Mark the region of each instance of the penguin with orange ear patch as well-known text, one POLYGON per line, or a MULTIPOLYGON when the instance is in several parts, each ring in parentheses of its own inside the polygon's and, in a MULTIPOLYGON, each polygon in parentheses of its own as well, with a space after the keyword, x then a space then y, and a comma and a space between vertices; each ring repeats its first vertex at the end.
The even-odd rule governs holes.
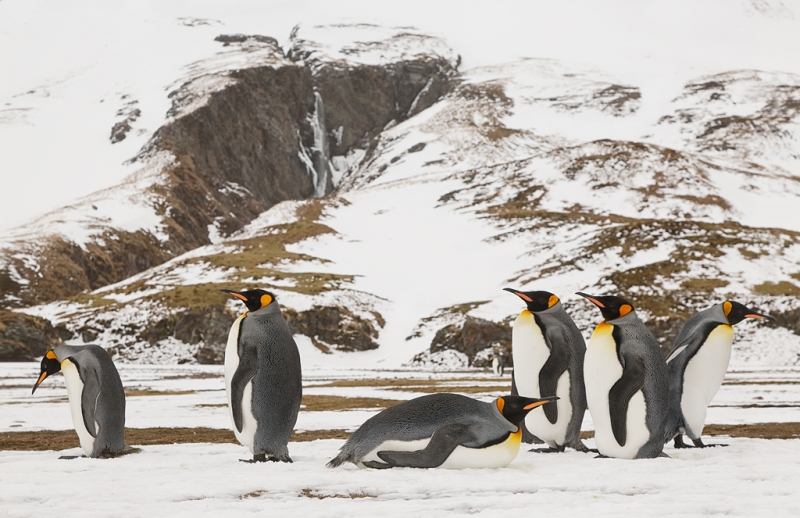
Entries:
POLYGON ((248 447, 253 456, 252 462, 277 461, 292 462, 288 450, 289 439, 296 422, 302 396, 302 374, 299 352, 288 325, 282 315, 274 294, 264 290, 257 289, 238 292, 230 290, 220 290, 242 301, 248 310, 233 323, 229 336, 225 356, 225 372, 226 388, 234 433, 240 443, 248 447))
POLYGON ((693 315, 682 328, 667 359, 670 387, 670 410, 667 422, 665 441, 673 439, 675 448, 689 447, 683 443, 682 434, 686 434, 693 442, 696 447, 706 447, 701 438, 708 406, 720 387, 726 373, 732 351, 733 333, 732 326, 746 319, 772 318, 756 312, 736 301, 726 301, 693 315))
POLYGON ((589 342, 584 363, 584 376, 588 406, 595 428, 595 443, 600 454, 609 457, 632 459, 666 456, 663 452, 665 427, 669 405, 667 366, 655 337, 638 317, 631 303, 621 297, 611 296, 592 296, 578 292, 599 308, 605 320, 597 325, 589 342))
POLYGON ((349 437, 338 453, 326 466, 334 468, 350 462, 362 468, 386 469, 396 467, 431 468, 493 468, 504 467, 514 460, 520 448, 522 431, 521 424, 529 412, 539 406, 556 401, 559 397, 529 398, 513 395, 503 396, 491 402, 483 402, 463 395, 448 393, 436 393, 409 400, 386 409, 370 418, 349 437))
POLYGON ((524 301, 525 307, 514 322, 512 332, 513 382, 512 393, 534 398, 552 394, 560 398, 556 404, 546 405, 529 413, 524 424, 531 433, 548 444, 549 448, 533 450, 539 452, 562 452, 567 446, 584 452, 589 451, 578 437, 586 407, 586 399, 583 375, 583 367, 586 345, 580 330, 566 312, 557 296, 547 291, 521 291, 509 288, 504 290, 514 294, 524 301))

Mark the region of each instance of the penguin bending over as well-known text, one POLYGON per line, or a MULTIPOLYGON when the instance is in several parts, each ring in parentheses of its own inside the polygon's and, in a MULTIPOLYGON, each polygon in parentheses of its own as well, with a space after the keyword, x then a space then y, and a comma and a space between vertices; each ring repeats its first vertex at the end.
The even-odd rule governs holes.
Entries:
POLYGON ((252 462, 277 461, 292 462, 288 450, 288 443, 297 418, 302 396, 302 375, 299 351, 288 326, 282 315, 274 294, 260 289, 245 291, 220 290, 243 301, 248 310, 234 322, 230 331, 225 354, 225 373, 226 389, 234 433, 238 441, 249 449, 253 456, 252 462))
POLYGON ((545 452, 561 452, 568 446, 584 453, 589 450, 578 437, 586 407, 586 395, 583 376, 584 357, 586 352, 585 342, 577 326, 563 308, 558 296, 546 291, 523 292, 508 288, 504 288, 524 300, 527 306, 514 321, 512 335, 512 353, 514 369, 514 386, 517 394, 527 397, 538 398, 543 394, 555 394, 560 398, 557 404, 545 406, 528 414, 524 422, 526 428, 534 435, 548 444, 549 449, 535 450, 545 452))
POLYGON ((559 398, 555 397, 536 399, 517 396, 503 396, 490 403, 483 402, 461 395, 449 393, 441 393, 423 396, 395 405, 370 418, 349 437, 336 456, 326 465, 332 468, 350 462, 362 467, 382 469, 396 467, 435 468, 493 468, 506 466, 515 458, 519 450, 522 432, 521 423, 530 410, 559 398))
POLYGON ((717 446, 703 444, 701 437, 709 404, 721 386, 730 360, 733 338, 733 326, 746 318, 771 318, 758 313, 735 301, 726 301, 693 315, 682 328, 667 359, 669 377, 670 405, 666 428, 665 443, 674 438, 674 447, 679 448, 689 447, 683 442, 682 434, 687 434, 696 447, 717 446))
POLYGON ((596 326, 589 343, 584 364, 584 374, 588 406, 595 428, 595 440, 599 454, 609 457, 632 459, 668 456, 663 453, 665 424, 669 407, 667 366, 656 339, 636 314, 632 304, 623 298, 612 296, 591 296, 579 292, 577 293, 599 307, 605 320, 596 326))
POLYGON ((41 362, 41 373, 32 390, 32 394, 47 377, 60 371, 64 374, 73 423, 83 449, 86 455, 93 458, 114 456, 131 450, 124 443, 125 407, 125 394, 119 374, 111 358, 103 348, 97 345, 72 346, 62 345, 47 352, 41 362))

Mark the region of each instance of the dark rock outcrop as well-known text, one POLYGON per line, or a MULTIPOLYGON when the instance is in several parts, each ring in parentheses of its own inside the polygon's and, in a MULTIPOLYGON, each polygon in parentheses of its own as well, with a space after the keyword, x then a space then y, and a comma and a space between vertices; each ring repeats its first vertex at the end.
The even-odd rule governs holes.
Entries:
POLYGON ((0 361, 32 361, 40 359, 48 350, 62 344, 64 339, 70 338, 70 333, 61 327, 55 327, 46 319, 25 314, 0 310, 0 361))
POLYGON ((511 366, 511 325, 500 323, 468 316, 461 326, 449 325, 438 330, 431 343, 430 352, 434 353, 448 349, 455 350, 464 354, 468 357, 468 363, 471 367, 478 352, 497 344, 506 350, 507 366, 511 366))
POLYGON ((171 337, 191 345, 201 344, 195 355, 195 359, 202 364, 222 364, 229 332, 235 318, 223 305, 213 305, 197 309, 191 308, 160 320, 142 331, 139 336, 143 340, 153 344, 171 337))
POLYGON ((375 340, 378 336, 378 332, 370 321, 363 319, 346 308, 335 306, 313 306, 310 310, 299 312, 289 309, 284 309, 283 314, 293 334, 302 334, 332 346, 341 351, 364 351, 379 347, 375 340))

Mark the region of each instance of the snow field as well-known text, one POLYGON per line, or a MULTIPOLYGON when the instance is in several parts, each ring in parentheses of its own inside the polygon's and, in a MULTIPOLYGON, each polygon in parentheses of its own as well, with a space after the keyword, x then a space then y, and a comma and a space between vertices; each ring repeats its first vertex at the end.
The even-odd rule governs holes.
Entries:
POLYGON ((244 464, 236 459, 247 457, 245 449, 239 445, 193 444, 142 447, 142 452, 112 460, 57 460, 57 452, 0 452, 1 516, 41 516, 53 511, 60 516, 174 517, 237 516, 268 512, 277 517, 301 512, 303 516, 439 516, 465 514, 506 517, 509 513, 540 516, 704 516, 722 514, 729 516, 790 516, 800 511, 800 440, 729 439, 730 447, 699 450, 667 450, 673 459, 636 460, 597 459, 592 455, 570 451, 562 454, 538 454, 522 451, 509 467, 497 469, 436 470, 360 470, 352 465, 332 470, 323 467, 343 441, 329 440, 290 444, 294 464, 244 464), (43 488, 42 480, 52 481, 43 488))

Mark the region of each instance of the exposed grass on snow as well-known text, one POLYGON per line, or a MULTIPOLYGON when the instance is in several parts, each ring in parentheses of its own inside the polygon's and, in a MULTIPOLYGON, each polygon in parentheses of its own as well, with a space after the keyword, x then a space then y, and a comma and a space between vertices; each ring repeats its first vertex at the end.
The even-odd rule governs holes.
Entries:
MULTIPOLYGON (((134 446, 197 443, 237 443, 232 430, 203 427, 185 428, 159 428, 125 428, 125 443, 134 446)), ((28 432, 6 432, 0 433, 0 450, 35 451, 60 450, 79 447, 79 441, 76 433, 72 430, 61 430, 55 431, 48 430, 28 432)), ((325 439, 343 439, 349 436, 349 431, 335 429, 333 430, 317 430, 301 432, 293 432, 291 440, 295 442, 301 442, 325 439)))

